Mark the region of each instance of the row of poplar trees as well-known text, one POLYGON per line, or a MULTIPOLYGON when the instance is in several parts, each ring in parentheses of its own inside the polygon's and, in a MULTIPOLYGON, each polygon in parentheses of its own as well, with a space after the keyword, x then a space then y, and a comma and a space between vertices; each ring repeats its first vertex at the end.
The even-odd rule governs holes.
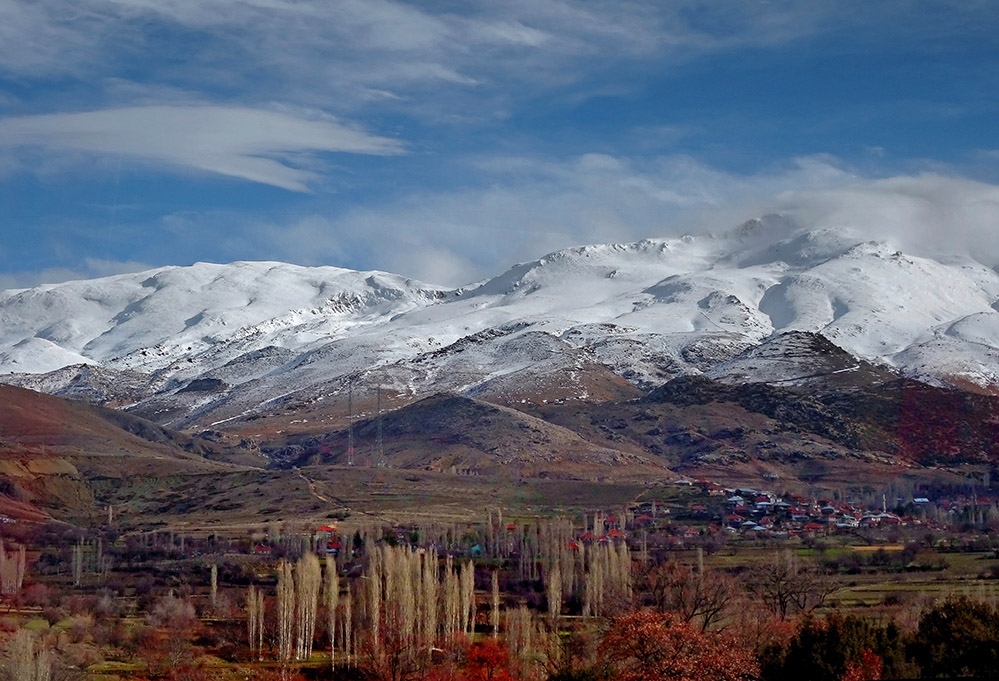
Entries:
MULTIPOLYGON (((312 655, 321 603, 325 610, 328 641, 334 661, 337 649, 352 657, 359 654, 380 658, 387 654, 398 654, 399 650, 427 651, 441 640, 460 633, 470 633, 475 626, 474 569, 470 560, 458 566, 450 555, 441 562, 435 550, 413 552, 409 547, 368 546, 368 564, 361 580, 348 580, 343 589, 334 556, 326 555, 325 570, 316 554, 306 554, 294 564, 283 560, 278 566, 278 580, 273 617, 278 660, 308 660, 312 655)), ((267 625, 263 590, 250 586, 247 596, 247 633, 250 650, 258 657, 263 657, 267 625)))
MULTIPOLYGON (((339 653, 368 664, 403 663, 399 658, 429 657, 431 650, 459 634, 470 634, 476 626, 475 571, 471 560, 459 561, 450 555, 440 556, 434 548, 415 550, 408 546, 376 545, 369 537, 365 543, 366 567, 360 578, 341 580, 335 557, 327 554, 324 567, 316 554, 308 553, 294 563, 283 560, 278 566, 278 581, 270 625, 279 661, 309 660, 316 638, 318 617, 323 614, 327 641, 335 664, 339 653)), ((620 599, 631 598, 631 556, 624 540, 578 545, 573 544, 573 529, 569 521, 553 521, 536 525, 529 538, 522 532, 516 539, 521 579, 543 579, 550 618, 559 618, 564 600, 575 593, 582 596, 584 616, 602 616, 620 599)), ((263 657, 267 627, 264 591, 251 586, 246 599, 249 647, 255 656, 263 657)), ((489 620, 494 636, 499 633, 501 600, 498 570, 491 574, 491 609, 489 620)), ((515 608, 507 613, 507 628, 520 629, 525 612, 515 608)))

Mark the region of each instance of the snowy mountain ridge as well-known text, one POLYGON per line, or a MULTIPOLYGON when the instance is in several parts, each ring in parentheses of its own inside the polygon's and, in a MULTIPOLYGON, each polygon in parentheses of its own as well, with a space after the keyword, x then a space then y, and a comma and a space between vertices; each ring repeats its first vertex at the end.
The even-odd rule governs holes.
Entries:
POLYGON ((585 246, 554 252, 469 288, 452 290, 386 273, 259 262, 160 268, 146 272, 0 292, 0 374, 5 382, 117 404, 133 404, 171 425, 212 424, 269 408, 283 400, 314 400, 342 394, 346 386, 384 386, 412 396, 447 390, 514 400, 531 390, 586 400, 598 384, 609 390, 621 377, 645 390, 680 375, 708 372, 730 380, 777 380, 767 352, 731 363, 768 340, 791 331, 819 333, 858 359, 934 383, 999 389, 999 273, 971 259, 943 261, 906 255, 888 245, 841 232, 801 230, 784 216, 767 216, 720 235, 585 246), (90 370, 64 369, 89 364, 90 370))

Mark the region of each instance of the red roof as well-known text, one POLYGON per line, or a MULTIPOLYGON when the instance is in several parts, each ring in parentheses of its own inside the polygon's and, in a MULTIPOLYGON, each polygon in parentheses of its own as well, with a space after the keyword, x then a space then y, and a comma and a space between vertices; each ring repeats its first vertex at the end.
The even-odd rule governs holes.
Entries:
POLYGON ((333 528, 329 526, 322 526, 317 529, 317 532, 336 532, 335 528, 333 528))
POLYGON ((506 527, 507 530, 514 530, 516 529, 516 525, 512 523, 510 525, 509 523, 506 527))
POLYGON ((569 541, 567 544, 568 549, 577 550, 581 547, 580 546, 577 542, 573 541, 569 541))
POLYGON ((614 537, 618 537, 623 536, 623 534, 620 530, 616 529, 612 529, 608 534, 608 536, 614 537))

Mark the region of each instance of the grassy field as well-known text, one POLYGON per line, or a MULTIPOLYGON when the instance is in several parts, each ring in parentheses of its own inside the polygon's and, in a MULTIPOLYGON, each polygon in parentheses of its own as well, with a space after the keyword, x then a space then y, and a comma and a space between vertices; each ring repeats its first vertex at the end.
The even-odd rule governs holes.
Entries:
MULTIPOLYGON (((999 569, 999 561, 994 552, 947 553, 923 549, 913 561, 914 565, 932 567, 927 570, 866 567, 856 574, 839 572, 829 575, 836 587, 826 604, 848 610, 866 608, 877 605, 908 602, 916 599, 939 600, 962 595, 999 603, 999 579, 988 578, 993 568, 999 569)), ((705 555, 705 568, 720 568, 737 575, 773 558, 776 551, 790 550, 806 565, 820 566, 823 560, 848 557, 852 554, 863 556, 882 549, 898 555, 904 547, 898 544, 882 546, 840 544, 821 549, 789 546, 749 546, 727 547, 712 555, 705 555)), ((678 553, 679 559, 692 565, 697 563, 696 551, 689 550, 678 553)))
POLYGON ((253 470, 227 474, 127 478, 94 483, 99 504, 114 506, 116 520, 126 531, 137 529, 173 529, 194 534, 215 532, 237 534, 275 521, 324 525, 330 518, 340 519, 344 529, 375 523, 400 524, 415 522, 465 522, 482 520, 489 508, 512 509, 515 514, 524 517, 575 515, 587 510, 622 507, 638 499, 676 500, 675 494, 641 484, 465 476, 420 471, 322 466, 303 469, 294 473, 253 470))
MULTIPOLYGON (((637 501, 657 501, 678 511, 703 502, 698 489, 673 485, 504 478, 387 469, 323 466, 280 472, 249 470, 227 474, 131 477, 97 484, 96 495, 100 503, 114 505, 116 519, 123 531, 170 530, 196 537, 212 534, 244 537, 279 522, 306 528, 326 524, 335 519, 344 533, 370 525, 440 525, 483 522, 488 509, 502 508, 508 520, 570 515, 577 518, 585 511, 620 508, 637 501)), ((922 548, 906 567, 901 561, 905 543, 865 544, 854 536, 822 538, 820 546, 804 544, 799 540, 753 545, 731 537, 718 551, 705 554, 705 566, 723 569, 738 577, 780 551, 792 550, 802 563, 821 567, 837 561, 841 567, 830 575, 837 587, 828 602, 851 610, 921 598, 935 599, 960 594, 999 600, 999 580, 989 578, 995 569, 999 573, 999 560, 993 552, 953 553, 922 548), (871 565, 876 557, 890 565, 871 565)), ((697 553, 691 548, 675 553, 680 560, 696 565, 697 553)), ((703 528, 707 521, 683 520, 683 524, 703 528)))

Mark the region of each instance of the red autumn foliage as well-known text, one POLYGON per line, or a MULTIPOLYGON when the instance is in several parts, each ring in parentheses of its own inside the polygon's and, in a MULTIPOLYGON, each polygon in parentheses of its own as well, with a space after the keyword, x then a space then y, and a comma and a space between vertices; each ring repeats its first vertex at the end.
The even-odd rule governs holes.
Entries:
POLYGON ((748 651, 737 645, 734 639, 722 633, 704 632, 673 614, 642 610, 628 613, 614 619, 610 630, 603 640, 603 653, 607 662, 616 667, 620 681, 749 681, 758 675, 759 669, 754 656, 748 651))
POLYGON ((846 672, 841 681, 878 681, 882 678, 883 668, 883 661, 879 656, 870 650, 865 649, 861 653, 860 659, 852 662, 848 663, 846 672))
POLYGON ((745 600, 739 603, 729 629, 742 647, 759 652, 770 646, 786 646, 800 631, 801 621, 795 618, 783 619, 756 601, 745 600))
POLYGON ((509 669, 509 657, 506 649, 495 641, 489 640, 473 645, 468 649, 464 671, 464 678, 468 681, 512 681, 512 676, 509 669))
POLYGON ((515 678, 510 670, 510 662, 508 653, 505 647, 493 640, 487 640, 483 642, 468 645, 464 652, 462 662, 454 668, 447 665, 435 666, 426 677, 426 681, 514 681, 515 678))

